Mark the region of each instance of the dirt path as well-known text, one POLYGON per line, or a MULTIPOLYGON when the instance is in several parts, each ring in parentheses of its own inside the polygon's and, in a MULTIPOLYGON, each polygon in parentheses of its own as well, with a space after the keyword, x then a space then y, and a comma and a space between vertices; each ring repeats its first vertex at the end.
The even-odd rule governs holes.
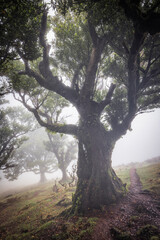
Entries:
MULTIPOLYGON (((110 207, 106 209, 106 215, 100 219, 99 223, 97 224, 93 238, 93 240, 113 240, 122 239, 141 240, 145 239, 146 240, 150 239, 149 234, 151 233, 146 233, 149 237, 143 238, 142 236, 138 235, 138 231, 143 228, 147 225, 155 225, 160 231, 160 201, 157 200, 147 192, 142 191, 142 186, 139 177, 136 172, 136 169, 131 169, 130 174, 131 184, 128 195, 117 204, 110 207)), ((155 230, 155 234, 157 237, 157 230, 155 230)), ((160 238, 155 238, 159 240, 160 238)), ((154 233, 154 228, 153 231, 154 233)))

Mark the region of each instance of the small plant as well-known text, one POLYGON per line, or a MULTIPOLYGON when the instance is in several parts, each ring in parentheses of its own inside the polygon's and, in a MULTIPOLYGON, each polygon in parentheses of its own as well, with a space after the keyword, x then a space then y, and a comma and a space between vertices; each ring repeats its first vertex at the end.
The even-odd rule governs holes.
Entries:
POLYGON ((131 240, 131 237, 129 232, 124 232, 116 228, 111 228, 110 231, 112 236, 114 240, 131 240))
POLYGON ((53 192, 57 192, 56 193, 60 190, 59 189, 57 185, 57 181, 55 179, 55 183, 52 188, 53 192))
POLYGON ((157 227, 153 225, 148 225, 150 224, 146 225, 141 228, 140 229, 137 233, 137 237, 141 240, 151 240, 152 237, 152 240, 156 238, 154 237, 158 237, 159 240, 160 234, 157 227))
POLYGON ((138 223, 139 217, 137 216, 131 216, 128 222, 128 227, 130 227, 134 226, 137 221, 138 223))

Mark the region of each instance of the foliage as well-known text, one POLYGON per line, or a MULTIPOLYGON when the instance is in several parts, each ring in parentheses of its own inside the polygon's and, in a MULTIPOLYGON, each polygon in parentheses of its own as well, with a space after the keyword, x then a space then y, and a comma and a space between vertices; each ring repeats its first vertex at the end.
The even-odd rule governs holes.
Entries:
MULTIPOLYGON (((59 75, 62 82, 72 87, 78 94, 83 89, 85 84, 89 63, 96 38, 105 39, 107 42, 103 48, 100 59, 97 59, 95 70, 94 78, 95 78, 92 89, 91 98, 99 103, 103 101, 109 89, 110 82, 115 83, 117 87, 112 97, 112 101, 106 107, 103 116, 103 123, 111 129, 123 127, 124 123, 130 119, 128 115, 131 110, 131 104, 130 97, 132 94, 128 88, 129 84, 129 61, 134 62, 130 59, 129 52, 133 47, 133 39, 137 37, 136 35, 138 31, 134 25, 134 19, 125 16, 122 8, 114 1, 90 1, 86 3, 80 1, 81 5, 76 1, 64 1, 64 7, 62 2, 57 2, 56 8, 66 8, 65 16, 60 14, 60 12, 55 12, 55 16, 50 19, 50 25, 55 35, 55 39, 52 45, 55 51, 51 53, 48 60, 50 64, 50 70, 54 76, 55 74, 59 75), (72 11, 68 11, 68 6, 72 11)), ((133 118, 138 113, 159 107, 159 72, 157 67, 159 63, 159 34, 154 35, 146 34, 141 44, 140 50, 137 42, 137 48, 135 69, 135 74, 134 78, 137 86, 136 90, 136 104, 133 118)), ((13 67, 15 75, 8 73, 9 78, 12 79, 14 89, 23 95, 23 103, 30 99, 34 103, 33 96, 41 98, 41 103, 34 105, 35 108, 42 106, 45 98, 44 94, 45 90, 36 84, 35 79, 43 86, 48 89, 59 94, 63 97, 72 102, 70 98, 64 96, 62 90, 50 89, 49 84, 46 86, 40 83, 35 74, 25 74, 29 76, 18 75, 17 73, 23 68, 18 64, 18 68, 15 64, 13 67)), ((135 3, 140 5, 140 9, 144 11, 147 17, 148 10, 151 6, 146 2, 144 6, 140 3, 135 3)), ((36 64, 41 69, 42 62, 40 58, 36 60, 36 64)), ((32 69, 37 72, 37 67, 32 63, 32 69)), ((156 11, 158 15, 159 9, 157 5, 156 11)), ((45 26, 41 26, 41 31, 44 30, 45 26)), ((74 106, 78 109, 77 105, 74 101, 74 106)), ((41 25, 45 24, 42 19, 41 25)), ((46 48, 51 47, 46 44, 46 48)), ((156 1, 152 5, 156 5, 156 1)), ((127 8, 130 9, 130 4, 127 8)))
POLYGON ((23 142, 27 140, 25 136, 24 136, 27 132, 32 130, 33 128, 34 130, 34 124, 31 124, 32 120, 32 116, 22 108, 18 107, 12 108, 7 107, 9 108, 3 109, 3 107, 0 111, 0 127, 1 125, 0 132, 0 168, 3 169, 10 167, 14 164, 10 160, 10 158, 14 156, 15 150, 21 146, 23 142))
POLYGON ((37 41, 39 33, 40 27, 40 21, 41 17, 44 7, 41 0, 31 1, 24 0, 26 1, 18 0, 14 1, 10 0, 6 1, 2 0, 0 7, 0 33, 1 37, 0 42, 0 53, 1 59, 0 64, 2 68, 5 67, 5 63, 9 60, 15 59, 17 57, 17 50, 21 52, 23 56, 28 58, 28 59, 32 60, 36 58, 40 55, 40 53, 37 41))
MULTIPOLYGON (((14 90, 13 93, 16 99, 22 103, 30 112, 32 112, 41 126, 46 126, 42 124, 44 121, 52 126, 55 123, 56 127, 60 126, 65 123, 65 121, 63 115, 63 109, 64 109, 69 106, 69 102, 65 99, 63 98, 59 95, 53 92, 41 87, 34 78, 31 78, 27 76, 19 75, 18 72, 22 70, 22 64, 16 61, 13 65, 13 70, 8 72, 7 75, 11 80, 12 78, 12 86, 14 90), (37 115, 41 117, 36 118, 37 115)), ((32 63, 33 68, 37 69, 37 62, 32 63)), ((47 129, 51 131, 52 132, 54 132, 51 127, 47 129)))
POLYGON ((55 40, 53 43, 54 50, 54 54, 52 54, 51 65, 53 60, 54 66, 65 79, 67 78, 69 84, 70 84, 75 88, 79 88, 78 85, 82 86, 84 79, 84 70, 87 66, 87 62, 89 57, 89 53, 91 52, 91 39, 88 30, 87 21, 83 15, 77 16, 72 13, 68 12, 65 18, 59 14, 55 14, 55 15, 52 19, 53 26, 52 28, 55 35, 55 40), (78 77, 78 79, 75 78, 78 77), (72 78, 72 83, 71 81, 72 78))

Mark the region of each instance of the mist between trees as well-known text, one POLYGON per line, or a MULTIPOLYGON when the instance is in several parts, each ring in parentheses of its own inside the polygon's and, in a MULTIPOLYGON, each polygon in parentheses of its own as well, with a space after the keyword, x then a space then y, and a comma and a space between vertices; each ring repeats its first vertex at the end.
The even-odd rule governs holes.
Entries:
POLYGON ((73 139, 69 138, 66 136, 61 136, 57 134, 53 134, 48 132, 47 133, 41 128, 37 129, 39 130, 35 130, 27 135, 25 142, 17 149, 12 152, 12 154, 9 158, 6 165, 0 168, 3 170, 4 176, 6 178, 10 181, 16 180, 22 174, 28 172, 32 172, 35 174, 39 175, 39 182, 44 183, 47 181, 46 174, 49 173, 53 175, 52 179, 54 179, 53 182, 55 181, 53 173, 57 172, 57 170, 61 170, 62 178, 59 177, 56 179, 62 183, 66 183, 72 180, 69 176, 70 176, 72 169, 72 165, 77 165, 77 142, 73 139), (67 170, 70 165, 69 172, 67 170))

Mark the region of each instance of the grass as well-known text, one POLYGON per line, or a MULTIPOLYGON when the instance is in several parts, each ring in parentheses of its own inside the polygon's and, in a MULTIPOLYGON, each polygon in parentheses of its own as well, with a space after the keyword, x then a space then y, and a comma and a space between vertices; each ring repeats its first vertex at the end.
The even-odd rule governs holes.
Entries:
POLYGON ((71 206, 72 195, 75 188, 71 188, 65 189, 59 186, 59 191, 56 193, 52 191, 53 183, 47 183, 26 191, 25 191, 0 199, 0 209, 1 213, 0 218, 0 240, 33 240, 40 239, 44 235, 44 239, 60 239, 79 240, 86 237, 89 239, 92 232, 97 219, 96 218, 78 217, 70 219, 56 218, 58 215, 71 206))
MULTIPOLYGON (((30 190, 24 191, 4 198, 0 197, 0 209, 1 213, 0 218, 0 240, 15 240, 13 239, 20 240, 39 239, 38 234, 45 232, 46 235, 46 229, 48 229, 48 234, 50 234, 49 228, 53 228, 52 229, 56 227, 55 232, 55 236, 51 236, 55 239, 65 239, 69 233, 70 240, 78 240, 90 235, 96 223, 96 218, 80 218, 74 219, 74 223, 71 221, 66 221, 60 220, 60 223, 56 222, 56 217, 65 210, 69 208, 71 205, 72 196, 75 189, 71 188, 65 189, 59 186, 59 191, 56 193, 52 191, 53 183, 49 182, 48 183, 34 187, 30 190), (63 228, 62 230, 56 230, 63 228)), ((126 169, 119 169, 117 173, 123 180, 124 183, 127 179, 127 184, 129 184, 129 171, 126 167, 126 169)))
POLYGON ((143 190, 147 190, 160 196, 160 163, 156 164, 142 167, 139 167, 137 170, 137 172, 140 178, 143 188, 143 190))
POLYGON ((126 184, 127 191, 129 189, 130 183, 130 167, 126 166, 124 167, 120 167, 115 169, 115 171, 117 175, 122 181, 125 185, 126 184))
MULTIPOLYGON (((35 187, 29 190, 25 190, 13 195, 9 195, 8 197, 0 197, 0 240, 32 240, 45 239, 66 240, 64 239, 73 240, 90 239, 95 226, 99 218, 87 217, 74 217, 67 219, 63 217, 56 217, 71 206, 72 196, 74 192, 75 188, 64 189, 63 187, 59 186, 59 190, 56 194, 52 189, 53 185, 52 181, 35 187)), ((141 167, 138 168, 138 173, 143 184, 143 188, 151 191, 160 194, 160 164, 141 167)), ((127 189, 130 185, 129 172, 130 168, 125 166, 115 170, 118 176, 122 179, 123 183, 126 183, 127 189)), ((131 220, 131 223, 137 220, 137 216, 131 220)), ((126 238, 129 236, 122 236, 126 238)))
POLYGON ((0 209, 1 213, 0 218, 0 239, 18 239, 18 234, 21 238, 20 239, 28 239, 32 238, 37 229, 42 228, 46 228, 48 221, 52 218, 58 215, 67 208, 60 205, 56 205, 61 199, 66 198, 71 200, 72 196, 72 192, 66 191, 62 188, 59 188, 59 193, 53 193, 52 188, 53 183, 48 183, 39 186, 29 191, 20 193, 1 199, 0 204, 0 209))

